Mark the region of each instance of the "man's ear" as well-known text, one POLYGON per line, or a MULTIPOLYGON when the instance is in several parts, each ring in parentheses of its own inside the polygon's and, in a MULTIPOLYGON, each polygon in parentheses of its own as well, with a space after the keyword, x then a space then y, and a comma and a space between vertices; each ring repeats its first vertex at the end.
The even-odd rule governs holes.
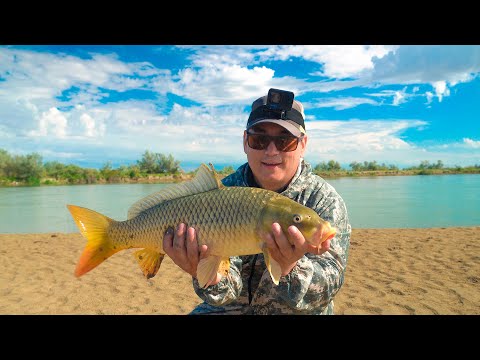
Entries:
POLYGON ((306 151, 306 147, 308 139, 308 136, 305 134, 301 141, 299 145, 301 146, 301 157, 303 158, 306 151))
POLYGON ((247 135, 246 130, 244 130, 243 139, 243 143, 244 153, 247 154, 247 135))

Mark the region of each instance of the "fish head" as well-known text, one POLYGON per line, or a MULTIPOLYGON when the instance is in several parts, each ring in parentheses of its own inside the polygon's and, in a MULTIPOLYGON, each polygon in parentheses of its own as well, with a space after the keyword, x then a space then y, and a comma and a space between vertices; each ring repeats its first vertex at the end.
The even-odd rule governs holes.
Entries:
POLYGON ((329 222, 322 219, 314 210, 296 202, 286 197, 282 196, 275 199, 267 206, 262 217, 262 221, 264 229, 271 229, 271 224, 275 222, 279 223, 284 233, 287 237, 290 243, 293 244, 293 239, 291 239, 287 228, 292 225, 296 226, 310 245, 316 249, 325 241, 333 238, 336 233, 336 229, 331 226, 329 222))

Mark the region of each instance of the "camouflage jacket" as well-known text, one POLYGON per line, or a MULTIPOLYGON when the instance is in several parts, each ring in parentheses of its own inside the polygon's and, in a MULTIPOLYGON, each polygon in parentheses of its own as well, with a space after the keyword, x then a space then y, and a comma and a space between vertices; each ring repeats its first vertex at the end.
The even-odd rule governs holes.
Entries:
MULTIPOLYGON (((321 255, 306 253, 288 275, 281 277, 278 287, 273 283, 265 265, 263 254, 230 257, 230 273, 217 284, 204 289, 200 288, 197 280, 192 278, 194 291, 204 301, 189 314, 333 314, 333 299, 343 284, 348 255, 351 231, 345 203, 336 190, 322 178, 312 173, 311 165, 302 159, 301 167, 288 186, 281 194, 315 210, 323 219, 329 221, 337 230, 337 234, 331 241, 329 251, 321 255)), ((221 182, 226 186, 256 186, 249 166, 247 162, 234 173, 224 178, 221 182)))

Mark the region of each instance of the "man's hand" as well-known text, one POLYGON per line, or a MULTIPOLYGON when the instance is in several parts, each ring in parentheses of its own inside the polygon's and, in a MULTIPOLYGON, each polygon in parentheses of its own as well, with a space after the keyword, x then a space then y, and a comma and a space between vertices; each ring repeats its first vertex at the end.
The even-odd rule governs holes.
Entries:
MULTIPOLYGON (((180 223, 175 231, 171 228, 168 229, 165 234, 163 240, 163 248, 165 252, 173 261, 177 265, 186 272, 196 278, 197 276, 197 267, 200 260, 208 256, 207 252, 208 248, 206 245, 202 245, 199 249, 194 228, 190 226, 187 230, 185 223, 180 223)), ((221 279, 221 275, 217 273, 217 279, 209 285, 216 285, 221 279)))
POLYGON ((327 251, 330 246, 330 240, 325 241, 317 248, 307 242, 306 241, 302 233, 293 225, 289 226, 288 231, 293 241, 293 246, 288 240, 278 223, 272 223, 272 233, 268 233, 265 237, 267 247, 273 259, 275 259, 280 265, 282 272, 282 276, 287 275, 295 266, 298 260, 307 252, 320 255, 327 251))

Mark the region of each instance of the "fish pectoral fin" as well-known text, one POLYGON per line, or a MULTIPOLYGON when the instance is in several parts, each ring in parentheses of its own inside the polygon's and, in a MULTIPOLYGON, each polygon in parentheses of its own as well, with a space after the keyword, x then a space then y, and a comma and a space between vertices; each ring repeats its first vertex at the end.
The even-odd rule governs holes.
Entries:
POLYGON ((211 284, 216 278, 218 273, 224 275, 228 274, 230 263, 229 258, 223 258, 219 256, 208 256, 208 257, 201 259, 197 267, 197 279, 199 283, 200 287, 205 288, 211 284))
POLYGON ((277 285, 279 284, 279 280, 281 276, 281 268, 278 262, 270 256, 270 251, 269 253, 268 249, 264 249, 263 252, 266 265, 271 277, 273 282, 277 285))
POLYGON ((157 251, 149 249, 140 249, 142 250, 135 251, 133 255, 137 260, 143 273, 147 279, 154 277, 158 271, 163 260, 165 255, 157 251))

